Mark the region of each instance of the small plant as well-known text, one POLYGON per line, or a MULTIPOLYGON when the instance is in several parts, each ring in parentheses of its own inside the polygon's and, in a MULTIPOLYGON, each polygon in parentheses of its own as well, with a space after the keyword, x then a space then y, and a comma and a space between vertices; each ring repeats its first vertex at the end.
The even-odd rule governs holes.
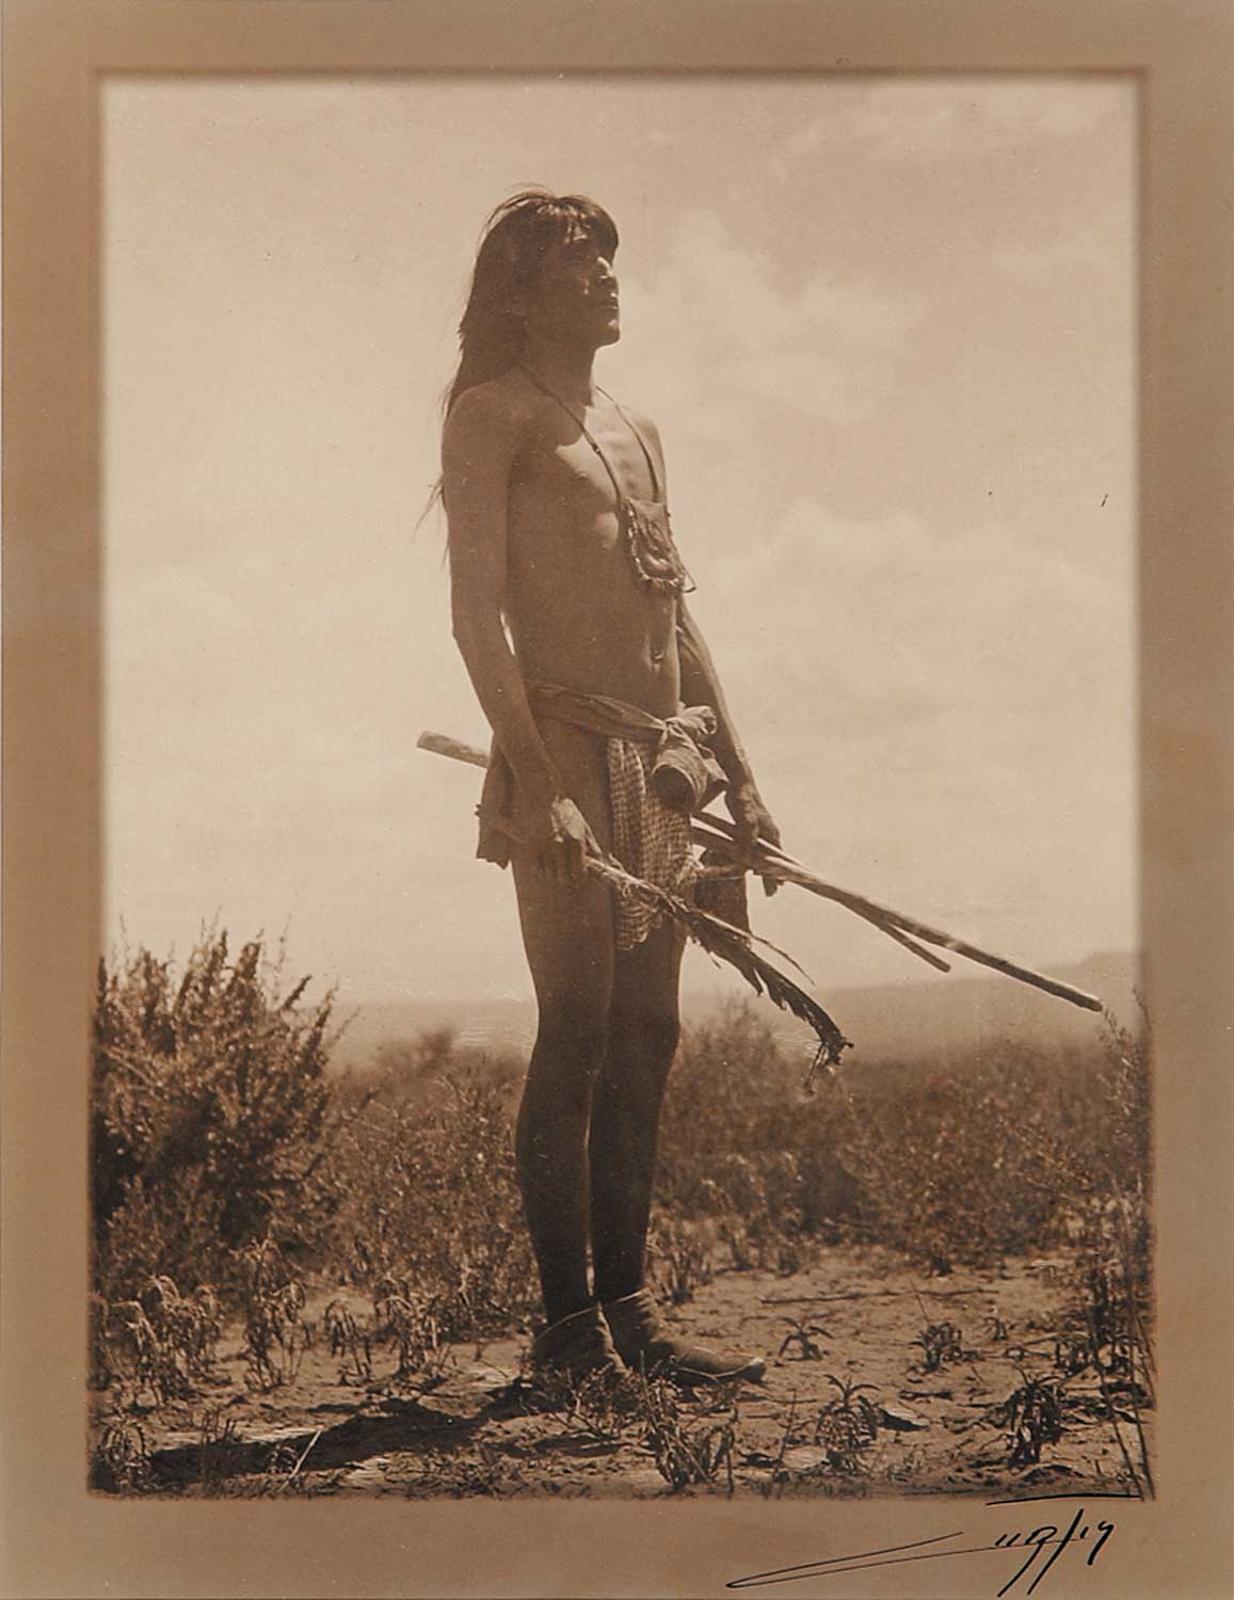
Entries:
POLYGON ((684 1304, 693 1298, 696 1287, 711 1281, 713 1274, 710 1248, 696 1224, 670 1215, 662 1215, 656 1218, 649 1249, 650 1272, 655 1283, 674 1305, 684 1304))
POLYGON ((443 1325, 470 1326, 474 1319, 471 1308, 466 1302, 466 1283, 461 1284, 451 1303, 442 1306, 439 1301, 422 1302, 411 1290, 406 1281, 387 1276, 380 1281, 374 1291, 375 1318, 380 1335, 394 1338, 398 1349, 397 1381, 405 1382, 419 1375, 423 1387, 440 1382, 451 1359, 450 1346, 444 1335, 443 1325))
POLYGON ((1107 1375, 1133 1373, 1138 1363, 1146 1371, 1151 1364, 1151 1346, 1147 1336, 1143 1297, 1141 1252, 1122 1234, 1127 1218, 1118 1215, 1118 1203, 1102 1209, 1093 1218, 1080 1245, 1074 1284, 1076 1306, 1086 1327, 1094 1361, 1107 1375))
POLYGON ((400 1485, 409 1497, 440 1496, 462 1497, 479 1496, 503 1497, 528 1486, 519 1464, 495 1445, 480 1439, 465 1455, 430 1449, 423 1454, 420 1479, 405 1487, 400 1485))
POLYGON ((226 1416, 222 1406, 205 1407, 198 1418, 197 1481, 207 1493, 216 1491, 233 1473, 240 1438, 237 1420, 226 1416))
POLYGON ((853 1382, 828 1374, 828 1380, 839 1392, 836 1398, 824 1404, 817 1417, 813 1432, 814 1442, 826 1451, 823 1465, 832 1472, 854 1476, 864 1469, 860 1456, 876 1439, 879 1426, 879 1411, 863 1391, 873 1391, 874 1385, 853 1382))
POLYGON ((960 1330, 950 1322, 929 1325, 911 1342, 924 1350, 920 1369, 925 1373, 938 1372, 945 1363, 962 1361, 970 1358, 970 1353, 964 1350, 960 1330))
POLYGON ((137 1298, 110 1306, 97 1295, 92 1306, 92 1343, 95 1367, 105 1370, 109 1380, 120 1373, 134 1389, 134 1399, 147 1392, 157 1409, 171 1401, 189 1398, 195 1391, 195 1380, 209 1371, 222 1326, 218 1300, 211 1286, 204 1285, 189 1296, 182 1296, 171 1278, 160 1276, 146 1280, 137 1298))
POLYGON ((832 1338, 831 1331, 822 1325, 809 1323, 807 1318, 794 1318, 790 1316, 785 1319, 791 1324, 790 1331, 786 1334, 778 1352, 781 1357, 795 1344, 800 1350, 799 1360, 823 1360, 823 1351, 815 1341, 816 1336, 832 1338))
POLYGON ((244 1274, 245 1352, 251 1385, 266 1391, 295 1380, 312 1335, 302 1316, 305 1304, 305 1288, 291 1276, 276 1244, 268 1238, 247 1248, 242 1254, 244 1274))
POLYGON ((125 1369, 126 1388, 131 1387, 130 1405, 137 1407, 143 1393, 149 1393, 154 1408, 160 1407, 172 1399, 185 1397, 188 1392, 187 1383, 173 1352, 168 1352, 159 1340, 140 1301, 124 1301, 110 1308, 108 1318, 111 1350, 119 1354, 119 1365, 125 1369))
POLYGON ((1006 1342, 1009 1338, 1009 1325, 999 1314, 993 1313, 988 1317, 987 1322, 989 1337, 993 1342, 1006 1342))
POLYGON ((132 1417, 121 1416, 112 1419, 104 1429, 91 1458, 89 1473, 90 1487, 114 1493, 140 1493, 152 1487, 152 1468, 145 1435, 139 1423, 132 1417))
POLYGON ((636 1378, 641 1387, 640 1416, 644 1443, 653 1453, 657 1469, 675 1493, 691 1485, 713 1483, 723 1470, 729 1495, 734 1492, 733 1457, 736 1437, 737 1411, 731 1392, 717 1392, 706 1414, 692 1425, 684 1413, 673 1386, 665 1380, 636 1378), (718 1412, 722 1419, 716 1423, 707 1420, 718 1412))
POLYGON ((1053 1349, 1053 1366, 1066 1378, 1075 1377, 1082 1373, 1092 1364, 1093 1356, 1091 1345, 1087 1338, 1064 1334, 1055 1339, 1053 1349))
POLYGON ((1008 1462, 1013 1468, 1036 1464, 1040 1461, 1043 1444, 1057 1442, 1063 1435, 1065 1395, 1061 1380, 1031 1378, 1021 1369, 1022 1384, 1001 1403, 991 1409, 990 1416, 995 1425, 1008 1429, 1008 1462))
POLYGON ((218 1297, 211 1284, 201 1284, 191 1295, 181 1295, 172 1279, 164 1275, 151 1278, 143 1290, 140 1299, 155 1330, 168 1347, 176 1351, 190 1376, 206 1375, 212 1365, 214 1351, 222 1332, 222 1315, 218 1297))
POLYGON ((373 1378, 371 1340, 368 1332, 360 1328, 349 1308, 342 1301, 335 1299, 328 1304, 323 1315, 324 1330, 329 1343, 331 1356, 340 1360, 339 1381, 344 1384, 353 1382, 361 1384, 373 1378))
POLYGON ((1155 1363, 1149 1328, 1149 1230, 1143 1184, 1136 1188, 1090 1204, 1080 1219, 1076 1264, 1072 1280, 1072 1314, 1085 1331, 1071 1342, 1083 1345, 1099 1383, 1105 1414, 1111 1425, 1129 1479, 1141 1496, 1155 1492, 1141 1408, 1153 1406, 1155 1363), (1125 1398, 1131 1414, 1118 1410, 1118 1397, 1125 1398), (1119 1418, 1130 1424, 1131 1435, 1125 1435, 1119 1418))
POLYGON ((569 1390, 564 1409, 566 1424, 603 1443, 618 1444, 646 1417, 644 1384, 638 1374, 602 1369, 586 1376, 569 1390))

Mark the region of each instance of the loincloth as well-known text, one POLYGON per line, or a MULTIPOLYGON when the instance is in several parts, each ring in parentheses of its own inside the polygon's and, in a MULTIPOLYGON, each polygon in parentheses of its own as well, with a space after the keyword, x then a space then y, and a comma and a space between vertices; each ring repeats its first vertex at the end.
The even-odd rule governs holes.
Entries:
MULTIPOLYGON (((689 707, 665 720, 614 699, 544 685, 529 690, 528 699, 534 716, 566 722, 604 738, 613 854, 629 873, 673 893, 687 893, 694 873, 690 819, 724 784, 724 776, 705 744, 715 729, 715 716, 709 707, 689 707)), ((506 866, 512 847, 493 819, 509 820, 513 807, 513 774, 495 742, 481 798, 478 857, 506 866)), ((616 948, 629 950, 643 941, 661 913, 641 899, 619 894, 615 904, 616 948)))

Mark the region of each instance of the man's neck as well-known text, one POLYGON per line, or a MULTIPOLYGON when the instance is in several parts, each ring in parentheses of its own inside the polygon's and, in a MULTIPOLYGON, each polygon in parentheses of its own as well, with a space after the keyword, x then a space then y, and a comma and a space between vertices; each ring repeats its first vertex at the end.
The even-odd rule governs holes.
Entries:
POLYGON ((594 401, 593 372, 595 352, 594 348, 562 345, 534 337, 528 340, 522 363, 560 399, 584 408, 594 401))

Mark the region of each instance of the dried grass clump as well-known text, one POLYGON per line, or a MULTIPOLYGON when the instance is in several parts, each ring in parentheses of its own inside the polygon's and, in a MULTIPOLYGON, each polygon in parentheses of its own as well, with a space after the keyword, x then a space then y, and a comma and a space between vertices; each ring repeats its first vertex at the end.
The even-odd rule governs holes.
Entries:
POLYGON ((179 973, 142 948, 111 968, 100 962, 94 1024, 91 1161, 96 1283, 107 1300, 132 1298, 143 1280, 165 1274, 187 1291, 203 1283, 231 1284, 238 1251, 274 1230, 286 1246, 307 1250, 320 1241, 334 1200, 324 1176, 330 1142, 325 1136, 330 1090, 325 1078, 331 998, 308 1007, 301 1002, 308 979, 281 995, 278 964, 267 961, 261 939, 250 941, 232 961, 225 932, 204 935, 179 973))
POLYGON ((313 1335, 303 1316, 306 1300, 304 1285, 294 1276, 277 1245, 269 1237, 247 1247, 240 1256, 243 1275, 244 1350, 250 1385, 264 1392, 294 1382, 313 1335))
POLYGON ((110 1303, 98 1294, 91 1298, 91 1340, 95 1387, 102 1388, 118 1383, 130 1406, 145 1404, 158 1408, 196 1394, 199 1381, 210 1376, 216 1347, 222 1332, 222 1314, 217 1296, 209 1286, 201 1286, 190 1295, 181 1295, 174 1281, 164 1275, 146 1280, 135 1298, 110 1303))
POLYGON ((1147 1039, 1137 1040, 1107 1017, 1103 1036, 1092 1045, 1038 1049, 1007 1041, 987 1045, 981 1055, 888 1063, 829 1087, 839 1113, 836 1132, 844 1165, 861 1178, 853 1213, 867 1235, 918 1258, 936 1272, 948 1272, 956 1262, 986 1267, 1004 1256, 1069 1245, 1090 1206, 1126 1197, 1140 1216, 1146 1215, 1149 1180, 1150 1076, 1147 1039))
POLYGON ((668 1085, 661 1128, 658 1194, 663 1212, 713 1231, 731 1266, 791 1270, 807 1261, 815 1238, 823 1236, 843 1212, 848 1178, 838 1166, 829 1088, 809 1099, 802 1099, 799 1066, 789 1060, 774 1034, 749 1006, 731 1006, 709 1022, 685 1031, 668 1085))
POLYGON ((400 1371, 433 1357, 444 1343, 506 1329, 535 1310, 538 1288, 514 1170, 514 1096, 505 1072, 458 1052, 439 1050, 436 1072, 391 1055, 384 1070, 364 1081, 340 1086, 340 1124, 334 1168, 342 1199, 334 1234, 336 1258, 349 1277, 374 1294, 377 1321, 400 1345, 400 1371))

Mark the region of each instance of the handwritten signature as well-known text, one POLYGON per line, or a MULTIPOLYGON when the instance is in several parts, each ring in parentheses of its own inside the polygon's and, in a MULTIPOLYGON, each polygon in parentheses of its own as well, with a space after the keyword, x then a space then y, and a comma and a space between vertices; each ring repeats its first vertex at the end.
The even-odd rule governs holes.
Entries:
POLYGON ((727 1589, 744 1589, 827 1577, 890 1565, 1003 1551, 1013 1552, 1020 1559, 1018 1567, 996 1592, 998 1597, 1006 1596, 1023 1580, 1029 1580, 1022 1593, 1030 1596, 1069 1546, 1087 1547, 1085 1565, 1091 1568, 1117 1526, 1111 1521, 1090 1522, 1083 1507, 1077 1509, 1068 1527, 1061 1534, 1058 1524, 1044 1523, 1025 1531, 1002 1532, 992 1543, 967 1546, 951 1543, 964 1537, 963 1530, 912 1542, 757 1573, 728 1581, 727 1589))

